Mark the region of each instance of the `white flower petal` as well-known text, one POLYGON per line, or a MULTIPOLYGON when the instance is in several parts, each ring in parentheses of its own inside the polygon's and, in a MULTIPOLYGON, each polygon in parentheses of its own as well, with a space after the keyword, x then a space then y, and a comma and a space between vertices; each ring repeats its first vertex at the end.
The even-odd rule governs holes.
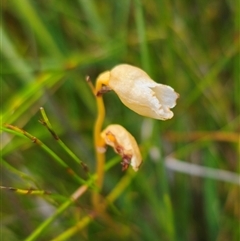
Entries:
POLYGON ((136 67, 126 64, 122 64, 117 66, 110 71, 110 76, 108 82, 109 87, 114 90, 119 97, 122 102, 129 108, 141 115, 153 118, 162 120, 169 119, 173 117, 173 113, 170 109, 176 105, 176 100, 179 96, 170 86, 159 84, 155 82, 142 70, 136 67))

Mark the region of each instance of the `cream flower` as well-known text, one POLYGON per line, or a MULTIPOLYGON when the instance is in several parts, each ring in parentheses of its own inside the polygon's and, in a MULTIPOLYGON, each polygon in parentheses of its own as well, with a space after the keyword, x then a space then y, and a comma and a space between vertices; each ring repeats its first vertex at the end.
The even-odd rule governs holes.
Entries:
POLYGON ((145 116, 152 118, 164 120, 173 118, 173 113, 170 109, 176 105, 176 101, 179 96, 179 94, 174 91, 174 89, 169 86, 157 83, 152 80, 148 75, 148 74, 139 68, 126 64, 122 64, 115 67, 110 71, 107 71, 100 75, 99 78, 103 85, 102 93, 106 92, 109 88, 113 90, 119 97, 122 102, 129 108, 139 114, 145 116))
POLYGON ((142 162, 142 158, 140 153, 139 148, 134 137, 124 128, 120 125, 114 124, 112 124, 102 131, 101 136, 107 145, 113 147, 114 151, 122 157, 122 161, 121 163, 123 167, 122 169, 125 170, 127 169, 129 165, 131 165, 134 171, 138 171, 139 167, 140 166, 142 162))

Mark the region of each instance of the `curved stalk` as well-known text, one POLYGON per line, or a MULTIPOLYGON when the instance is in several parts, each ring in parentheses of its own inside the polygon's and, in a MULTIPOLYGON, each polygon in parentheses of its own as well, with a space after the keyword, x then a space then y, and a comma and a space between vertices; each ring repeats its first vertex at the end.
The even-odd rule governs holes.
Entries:
POLYGON ((96 174, 97 174, 96 185, 97 191, 93 192, 93 196, 92 198, 93 204, 96 209, 99 209, 100 205, 100 196, 99 192, 101 191, 103 184, 104 176, 105 154, 105 144, 100 134, 101 134, 102 126, 104 121, 105 115, 105 108, 103 100, 101 91, 102 87, 102 85, 106 84, 108 80, 106 77, 105 72, 98 77, 98 78, 96 82, 95 92, 97 104, 97 108, 98 112, 97 117, 94 128, 94 141, 96 156, 97 161, 96 174))

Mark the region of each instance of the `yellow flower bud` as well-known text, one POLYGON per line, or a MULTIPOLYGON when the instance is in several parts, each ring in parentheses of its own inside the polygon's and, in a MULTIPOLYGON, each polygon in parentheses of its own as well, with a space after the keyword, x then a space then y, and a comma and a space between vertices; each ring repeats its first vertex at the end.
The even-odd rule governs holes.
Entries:
MULTIPOLYGON (((105 74, 99 77, 104 85, 110 87, 119 97, 123 104, 132 110, 141 115, 152 118, 164 120, 173 118, 173 113, 170 109, 176 105, 176 101, 179 96, 179 94, 174 91, 174 89, 169 86, 157 83, 150 78, 147 73, 139 68, 126 64, 122 64, 115 67, 110 71, 103 73, 105 74)), ((102 93, 107 92, 103 90, 102 93)))
POLYGON ((139 148, 134 137, 123 127, 121 125, 113 124, 112 124, 102 131, 101 136, 107 145, 113 147, 114 151, 122 157, 122 161, 121 163, 123 167, 122 169, 125 170, 127 169, 129 165, 131 165, 134 171, 138 171, 139 168, 142 162, 142 158, 140 153, 139 148))

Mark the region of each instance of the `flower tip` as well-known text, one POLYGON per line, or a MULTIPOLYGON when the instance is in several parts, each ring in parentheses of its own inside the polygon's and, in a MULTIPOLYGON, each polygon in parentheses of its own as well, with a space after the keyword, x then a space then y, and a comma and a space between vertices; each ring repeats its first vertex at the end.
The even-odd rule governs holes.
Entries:
POLYGON ((110 71, 106 71, 102 73, 98 76, 96 84, 96 91, 95 89, 96 93, 95 92, 96 96, 100 96, 104 93, 110 90, 110 88, 108 84, 110 77, 110 71))
POLYGON ((97 82, 99 80, 103 83, 104 82, 108 82, 110 78, 110 71, 104 71, 103 73, 99 74, 98 79, 97 77, 97 82))

